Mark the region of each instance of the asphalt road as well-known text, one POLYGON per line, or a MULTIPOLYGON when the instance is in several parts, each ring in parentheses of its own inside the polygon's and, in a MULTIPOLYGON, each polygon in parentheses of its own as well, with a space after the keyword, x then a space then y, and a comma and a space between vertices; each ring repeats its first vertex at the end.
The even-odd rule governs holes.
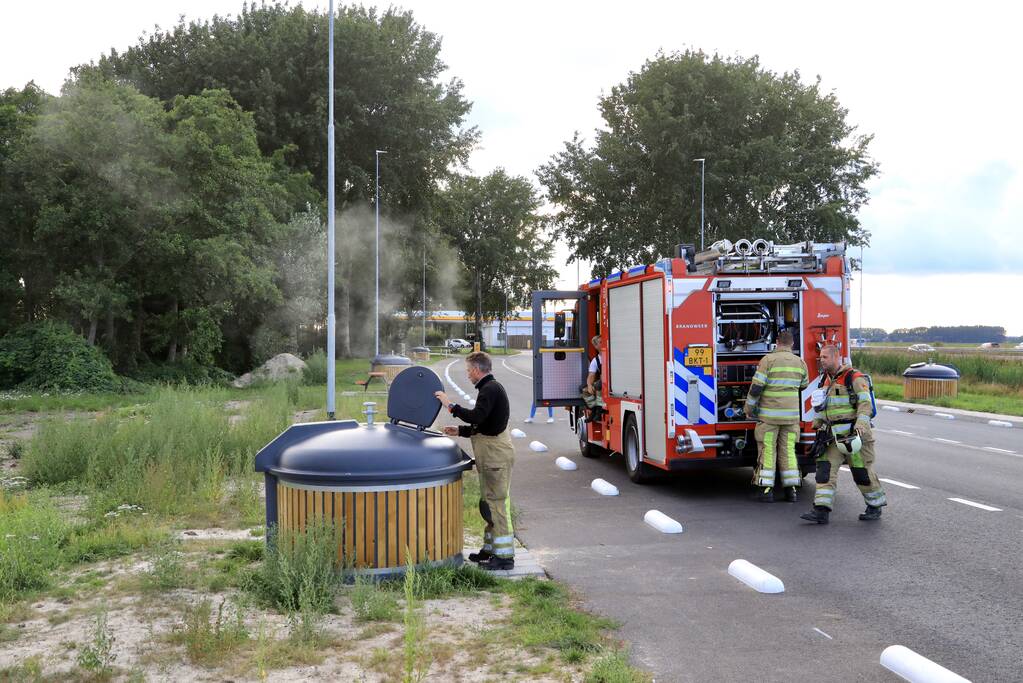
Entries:
MULTIPOLYGON (((889 645, 901 644, 973 681, 1023 681, 1023 449, 1018 430, 884 411, 877 417, 878 467, 890 500, 881 523, 858 522, 864 503, 848 472, 843 475, 829 526, 804 524, 797 516, 811 505, 813 478, 806 479, 799 504, 751 502, 750 469, 687 474, 657 485, 639 487, 628 480, 620 457, 582 458, 564 410, 555 410, 556 423, 548 425, 542 408, 534 424, 522 424, 531 403, 529 355, 496 359, 495 376, 507 387, 512 403, 512 426, 523 429, 529 437, 515 440, 517 457, 511 494, 519 512, 516 534, 552 575, 576 589, 588 608, 619 621, 636 663, 654 672, 657 681, 899 681, 879 664, 880 653, 889 645), (784 580, 784 594, 761 595, 727 574, 728 563, 741 557, 784 580), (649 509, 658 509, 685 525, 683 534, 663 535, 643 522, 649 509), (619 487, 619 497, 599 497, 589 486, 599 476, 619 487), (578 463, 577 471, 558 470, 553 459, 563 455, 578 463), (535 438, 550 447, 547 453, 534 453, 527 445, 535 438)), ((460 360, 445 360, 436 367, 441 377, 450 364, 450 379, 472 394, 460 360)))

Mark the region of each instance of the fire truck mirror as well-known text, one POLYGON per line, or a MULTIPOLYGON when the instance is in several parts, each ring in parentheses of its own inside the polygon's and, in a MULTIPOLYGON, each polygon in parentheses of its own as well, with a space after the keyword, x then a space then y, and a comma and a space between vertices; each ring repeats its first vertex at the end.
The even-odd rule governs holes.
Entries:
POLYGON ((566 316, 565 312, 556 312, 554 320, 554 337, 557 339, 562 339, 565 337, 566 329, 566 316))

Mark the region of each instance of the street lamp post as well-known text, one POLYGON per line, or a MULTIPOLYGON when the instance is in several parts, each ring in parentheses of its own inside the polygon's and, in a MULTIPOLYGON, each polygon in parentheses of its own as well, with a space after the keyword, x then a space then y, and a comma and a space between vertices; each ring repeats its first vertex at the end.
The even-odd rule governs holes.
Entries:
POLYGON ((705 158, 697 158, 692 161, 701 163, 701 213, 700 236, 700 250, 704 251, 704 201, 705 175, 705 158))
POLYGON ((327 128, 328 162, 328 199, 327 206, 329 266, 328 270, 327 363, 327 415, 330 420, 335 419, 335 288, 334 284, 335 268, 335 220, 334 211, 335 205, 334 112, 334 2, 330 0, 329 9, 328 54, 328 124, 327 128))
POLYGON ((423 295, 422 299, 423 303, 423 340, 422 345, 426 347, 427 306, 426 277, 426 267, 427 263, 426 258, 426 250, 424 245, 423 256, 423 295))
POLYGON ((387 154, 386 150, 375 150, 376 171, 375 190, 375 347, 375 357, 380 355, 379 338, 379 292, 380 270, 380 228, 379 217, 380 213, 379 200, 380 154, 387 154))

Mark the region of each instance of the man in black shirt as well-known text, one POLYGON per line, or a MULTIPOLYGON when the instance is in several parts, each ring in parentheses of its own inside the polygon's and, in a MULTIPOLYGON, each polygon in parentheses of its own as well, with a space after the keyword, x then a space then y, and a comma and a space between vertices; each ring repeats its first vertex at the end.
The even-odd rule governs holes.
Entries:
POLYGON ((475 407, 470 409, 452 403, 444 391, 436 392, 435 396, 449 409, 452 415, 469 424, 444 428, 445 434, 470 438, 480 480, 481 496, 479 507, 486 524, 483 548, 477 553, 471 553, 468 558, 487 570, 506 570, 514 567, 514 532, 511 517, 510 484, 515 455, 508 429, 509 402, 505 388, 491 375, 492 363, 488 354, 474 351, 466 359, 467 375, 478 391, 475 407))

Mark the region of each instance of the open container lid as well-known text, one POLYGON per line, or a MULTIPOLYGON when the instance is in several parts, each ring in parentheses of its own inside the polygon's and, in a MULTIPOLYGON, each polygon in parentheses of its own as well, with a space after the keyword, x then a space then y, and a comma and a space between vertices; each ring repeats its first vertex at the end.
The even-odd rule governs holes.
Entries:
POLYGON ((352 420, 294 424, 256 454, 255 471, 267 472, 288 481, 340 485, 379 486, 436 480, 449 477, 471 468, 473 460, 450 437, 426 430, 437 417, 442 404, 432 395, 444 387, 434 371, 420 367, 410 367, 399 374, 392 383, 388 395, 388 413, 391 423, 362 425, 352 420))

